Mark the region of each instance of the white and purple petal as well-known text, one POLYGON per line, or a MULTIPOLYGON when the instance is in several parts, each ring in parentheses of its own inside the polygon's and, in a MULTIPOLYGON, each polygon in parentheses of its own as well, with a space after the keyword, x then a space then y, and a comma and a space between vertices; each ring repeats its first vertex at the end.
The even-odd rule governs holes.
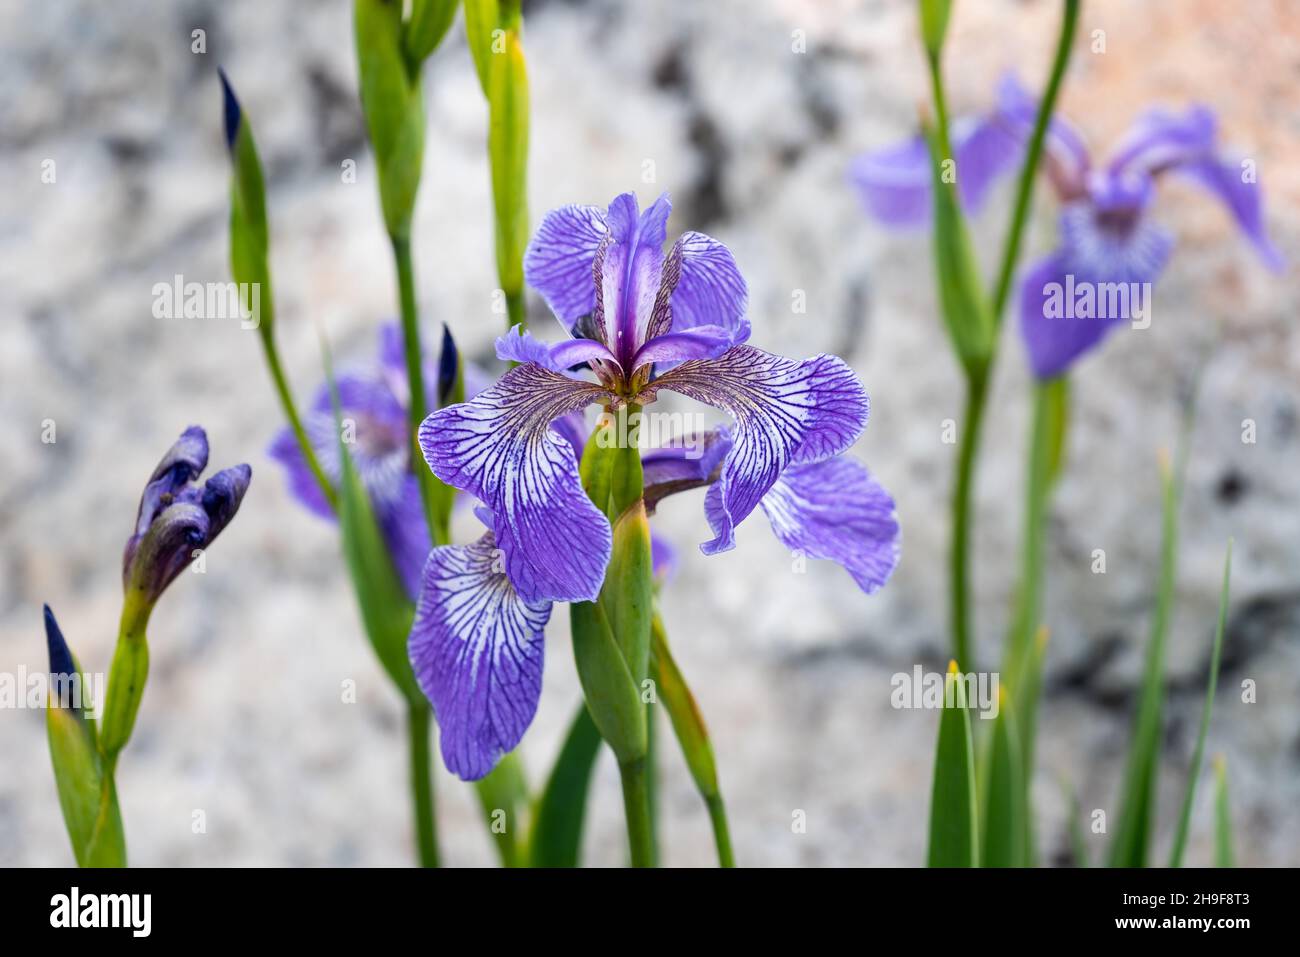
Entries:
POLYGON ((589 499, 582 487, 572 446, 551 428, 553 421, 610 395, 605 389, 529 363, 514 368, 472 400, 435 411, 420 425, 419 440, 427 464, 440 479, 481 499, 493 515, 493 529, 513 586, 527 602, 594 600, 598 594, 612 545, 608 519, 589 499))
POLYGON ((525 252, 523 265, 526 281, 541 294, 554 314, 569 329, 579 317, 592 312, 595 302, 596 290, 593 281, 593 264, 597 250, 607 231, 604 210, 591 206, 568 205, 547 213, 525 252))
POLYGON ((751 513, 787 466, 795 462, 814 462, 838 454, 851 446, 865 427, 870 410, 867 394, 845 362, 824 354, 801 362, 774 355, 741 344, 717 359, 690 361, 658 378, 650 387, 678 392, 727 412, 735 422, 732 447, 722 465, 717 485, 718 506, 713 539, 701 546, 706 555, 734 547, 734 527, 751 513))
POLYGON ((722 243, 702 233, 690 231, 683 234, 674 246, 673 255, 681 256, 676 286, 671 293, 672 332, 680 333, 701 328, 710 328, 731 332, 730 346, 742 342, 748 337, 749 326, 745 317, 748 300, 747 286, 729 249, 722 243))
POLYGON ((551 612, 550 602, 526 602, 513 590, 490 532, 470 546, 442 546, 431 550, 424 566, 417 610, 408 644, 409 658, 420 686, 432 704, 438 721, 442 754, 447 768, 464 780, 478 780, 490 772, 501 756, 516 746, 535 716, 541 689, 544 654, 544 630, 551 612))
POLYGON ((900 533, 893 499, 861 463, 846 456, 837 456, 820 462, 795 464, 786 469, 760 503, 777 537, 787 548, 811 558, 832 560, 844 567, 863 591, 871 595, 886 583, 898 561, 900 533))

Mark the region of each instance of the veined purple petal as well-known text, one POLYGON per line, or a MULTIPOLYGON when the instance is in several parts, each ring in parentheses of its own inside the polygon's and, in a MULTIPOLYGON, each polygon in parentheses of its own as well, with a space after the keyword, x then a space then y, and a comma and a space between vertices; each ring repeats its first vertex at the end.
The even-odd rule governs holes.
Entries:
POLYGON ((667 195, 663 194, 646 210, 638 214, 636 198, 628 192, 615 198, 606 213, 611 240, 596 259, 601 271, 598 277, 601 310, 608 346, 625 368, 642 341, 642 333, 650 323, 659 289, 664 260, 663 245, 666 239, 666 224, 672 207, 667 195))
POLYGON ((634 370, 650 363, 676 363, 693 359, 709 359, 718 357, 730 348, 747 340, 750 332, 750 325, 747 319, 742 319, 736 328, 709 325, 695 327, 686 331, 669 333, 652 339, 644 344, 637 352, 631 363, 634 370))
POLYGON ((843 566, 866 593, 874 593, 887 581, 899 559, 899 527, 892 498, 861 464, 845 455, 814 463, 795 464, 786 469, 760 503, 776 535, 785 546, 810 558, 829 559, 843 566))
POLYGON ((590 501, 582 487, 571 445, 550 428, 555 420, 610 395, 596 384, 578 381, 531 363, 511 369, 495 384, 470 401, 434 411, 422 424, 418 436, 427 464, 442 481, 477 496, 492 511, 494 535, 505 557, 505 569, 518 593, 528 602, 595 600, 611 553, 611 529, 605 515, 590 501))
POLYGON ((730 430, 724 426, 701 433, 694 433, 684 436, 673 446, 655 449, 642 456, 643 485, 648 488, 657 484, 690 481, 707 480, 724 460, 732 445, 730 430))
POLYGON ((1032 370, 1039 379, 1051 378, 1062 373, 1079 357, 1099 344, 1110 331, 1124 323, 1124 318, 1077 317, 1064 314, 1073 284, 1062 254, 1058 251, 1032 265, 1021 280, 1020 301, 1021 331, 1032 370))
POLYGON ((717 359, 691 361, 665 374, 650 385, 652 391, 663 387, 722 409, 736 421, 732 448, 722 466, 718 483, 721 509, 714 539, 701 546, 706 555, 734 547, 734 526, 748 516, 790 463, 819 461, 844 451, 858 438, 867 422, 870 406, 864 389, 842 359, 824 355, 801 361, 787 359, 741 344, 717 359))
POLYGON ((523 263, 526 282, 541 294, 554 314, 569 328, 580 317, 593 311, 596 291, 593 281, 593 262, 598 248, 607 231, 604 211, 597 207, 570 205, 548 212, 526 250, 523 263))
POLYGON ((559 434, 569 444, 573 451, 575 460, 580 461, 591 430, 587 425, 582 412, 570 412, 553 421, 551 429, 559 434))
POLYGON ((433 705, 439 725, 442 755, 448 769, 464 780, 477 780, 490 772, 502 754, 515 748, 535 715, 540 694, 544 654, 544 629, 551 612, 550 602, 526 602, 513 590, 490 532, 470 546, 442 546, 431 550, 423 570, 419 601, 407 649, 418 683, 433 705))
POLYGON ((593 339, 575 338, 552 344, 537 339, 529 332, 522 332, 517 324, 506 335, 496 339, 496 352, 499 359, 524 363, 533 362, 551 371, 563 373, 572 368, 590 362, 609 362, 618 368, 618 361, 603 344, 593 339))
POLYGON ((677 241, 673 251, 680 256, 680 273, 671 296, 672 332, 679 333, 703 327, 731 331, 733 345, 748 339, 748 323, 745 317, 748 299, 747 286, 729 249, 719 241, 699 232, 687 231, 677 241))

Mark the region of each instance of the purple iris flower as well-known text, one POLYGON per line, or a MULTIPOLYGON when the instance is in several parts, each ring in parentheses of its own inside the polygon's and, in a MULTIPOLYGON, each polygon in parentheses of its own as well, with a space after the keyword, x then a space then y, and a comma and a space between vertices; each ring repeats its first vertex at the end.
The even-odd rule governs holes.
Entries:
MULTIPOLYGON (((1020 326, 1033 371, 1041 379, 1057 376, 1123 322, 1137 322, 1149 304, 1146 295, 1166 264, 1174 242, 1171 235, 1148 217, 1159 176, 1171 172, 1198 184, 1223 203, 1268 267, 1279 270, 1283 260, 1266 235, 1260 189, 1251 167, 1221 150, 1214 113, 1205 106, 1193 106, 1181 114, 1155 108, 1142 114, 1103 164, 1095 165, 1080 135, 1062 119, 1053 118, 1045 141, 1044 168, 1061 203, 1058 249, 1026 268, 1020 288, 1020 326)), ((998 177, 1019 168, 1039 105, 1010 75, 1000 85, 997 106, 988 116, 955 124, 953 135, 958 191, 964 206, 974 212, 998 177)), ((922 139, 857 159, 849 172, 870 214, 890 227, 918 225, 929 221, 931 162, 922 139)))
POLYGON ((488 532, 474 545, 437 548, 430 553, 409 646, 413 667, 439 718, 444 759, 449 769, 467 780, 481 777, 519 741, 535 713, 541 685, 544 628, 554 601, 595 600, 612 550, 610 522, 586 495, 579 478, 578 459, 585 434, 574 415, 594 403, 614 412, 628 403, 646 407, 665 389, 716 406, 735 420, 733 428, 646 457, 647 502, 651 507, 667 492, 708 486, 705 511, 714 536, 700 547, 706 555, 734 548, 734 527, 761 505, 781 539, 809 555, 839 560, 867 592, 880 588, 896 563, 898 534, 892 499, 861 467, 839 456, 860 436, 868 417, 868 397, 844 362, 826 354, 799 362, 748 346, 747 287, 728 248, 701 233, 688 232, 664 252, 670 204, 665 194, 642 213, 632 194, 623 194, 607 208, 567 206, 547 214, 525 255, 525 274, 571 335, 555 346, 516 332, 498 340, 498 356, 521 363, 470 401, 438 410, 424 421, 418 436, 428 465, 440 479, 479 498, 488 532))
POLYGON ((251 469, 246 463, 219 471, 207 479, 202 488, 194 483, 207 466, 209 447, 204 429, 193 425, 185 430, 153 471, 140 499, 134 532, 126 543, 123 558, 123 579, 126 590, 139 592, 151 606, 168 586, 225 528, 234 516, 251 481, 251 469))
MULTIPOLYGON (((417 480, 411 471, 408 410, 409 394, 401 333, 395 323, 381 326, 377 361, 341 369, 336 379, 343 436, 402 582, 413 600, 418 595, 421 569, 431 546, 417 480)), ((275 436, 268 453, 285 468, 290 493, 312 512, 329 519, 336 517, 307 463, 291 428, 286 427, 275 436)), ((328 384, 320 386, 303 421, 304 429, 325 474, 335 485, 341 480, 340 431, 336 421, 328 384)), ((438 371, 429 369, 424 381, 438 384, 430 389, 429 404, 434 407, 455 378, 457 362, 450 335, 445 333, 438 371)), ((467 390, 478 375, 466 365, 467 390)))

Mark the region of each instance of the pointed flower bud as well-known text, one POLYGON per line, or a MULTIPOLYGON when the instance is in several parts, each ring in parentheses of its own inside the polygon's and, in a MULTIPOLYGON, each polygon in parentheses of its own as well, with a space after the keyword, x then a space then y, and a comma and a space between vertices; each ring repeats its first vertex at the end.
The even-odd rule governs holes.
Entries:
POLYGON ((156 467, 142 495, 134 532, 124 550, 123 577, 125 590, 139 592, 150 607, 173 580, 189 565, 201 550, 209 546, 232 519, 251 480, 251 468, 245 464, 225 469, 211 476, 202 487, 193 484, 207 464, 208 444, 203 429, 194 425, 185 431, 156 467))

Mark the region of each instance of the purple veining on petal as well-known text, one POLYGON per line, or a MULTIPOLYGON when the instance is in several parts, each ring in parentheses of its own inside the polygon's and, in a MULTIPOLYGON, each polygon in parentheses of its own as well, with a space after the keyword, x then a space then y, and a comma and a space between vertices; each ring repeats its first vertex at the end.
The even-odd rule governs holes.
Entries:
POLYGON ((732 347, 747 340, 750 331, 748 321, 743 319, 738 329, 715 326, 699 326, 683 332, 674 332, 651 339, 638 350, 631 363, 633 370, 651 363, 677 363, 694 359, 709 359, 718 357, 732 347))
POLYGON ((721 510, 714 538, 700 547, 706 555, 734 547, 734 526, 746 518, 790 463, 817 461, 842 452, 855 441, 866 425, 870 406, 864 389, 842 359, 824 355, 802 361, 791 360, 744 345, 735 347, 718 359, 690 361, 658 378, 650 389, 667 388, 726 411, 735 421, 734 444, 723 465, 718 482, 721 510))
POLYGON ((552 422, 610 394, 595 384, 578 381, 530 363, 514 368, 474 399, 433 412, 421 426, 418 438, 428 465, 441 480, 480 498, 492 512, 495 536, 505 556, 505 567, 516 590, 526 601, 573 601, 596 599, 612 547, 609 521, 583 491, 571 445, 551 429, 552 422))
POLYGON ((544 654, 544 630, 551 612, 550 602, 526 602, 517 595, 501 565, 501 557, 490 532, 470 546, 442 546, 431 550, 423 570, 417 610, 408 645, 409 657, 420 686, 433 705, 439 726, 442 755, 448 769, 464 780, 476 780, 488 774, 502 755, 516 747, 534 717, 540 695, 544 654))
POLYGON ((592 280, 593 262, 598 248, 607 231, 604 212, 597 207, 570 205, 548 212, 526 250, 523 265, 527 283, 539 291, 554 314, 569 329, 577 319, 593 311, 596 293, 592 280))
POLYGON ((608 346, 625 368, 641 343, 641 332, 653 313, 664 261, 663 246, 666 239, 666 224, 671 208, 667 193, 663 194, 643 212, 638 213, 636 199, 631 193, 624 193, 614 199, 607 212, 607 222, 612 240, 604 250, 598 295, 601 299, 608 346))
POLYGON ((671 495, 712 484, 719 478, 721 467, 732 447, 730 431, 727 427, 719 427, 710 431, 682 436, 678 444, 649 452, 642 456, 644 498, 648 512, 653 512, 659 501, 671 495))
POLYGON ((810 558, 829 559, 843 566, 867 595, 876 592, 889 578, 898 561, 900 532, 893 499, 862 464, 846 456, 838 456, 819 462, 793 465, 786 469, 760 503, 776 535, 785 546, 810 558))
POLYGON ((748 336, 748 323, 745 317, 748 301, 747 286, 729 249, 722 243, 702 233, 687 231, 678 240, 674 248, 681 256, 680 273, 671 297, 672 332, 680 333, 700 327, 709 327, 731 331, 732 345, 742 343, 748 336))

